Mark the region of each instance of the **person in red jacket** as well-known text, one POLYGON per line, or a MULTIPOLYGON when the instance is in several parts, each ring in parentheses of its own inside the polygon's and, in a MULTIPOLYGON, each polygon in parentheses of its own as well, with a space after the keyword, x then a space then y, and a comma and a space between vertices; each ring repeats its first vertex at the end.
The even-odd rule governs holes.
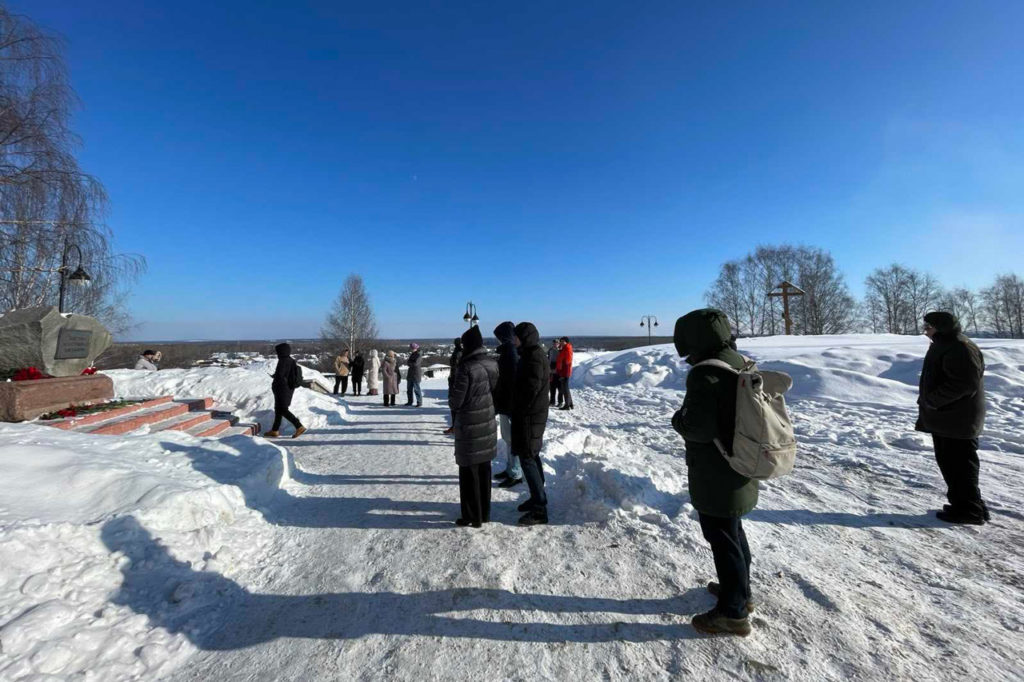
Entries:
POLYGON ((570 410, 574 409, 573 403, 569 387, 573 364, 573 347, 568 338, 563 336, 560 340, 561 346, 556 362, 556 370, 559 380, 560 388, 563 399, 563 404, 560 410, 570 410))

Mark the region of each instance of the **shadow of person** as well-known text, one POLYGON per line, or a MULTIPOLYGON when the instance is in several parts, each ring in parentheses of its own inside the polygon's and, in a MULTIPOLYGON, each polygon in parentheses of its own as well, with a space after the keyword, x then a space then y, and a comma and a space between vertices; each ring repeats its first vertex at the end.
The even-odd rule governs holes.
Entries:
POLYGON ((683 616, 694 612, 709 598, 703 590, 695 589, 667 599, 617 599, 536 594, 516 594, 501 589, 455 588, 408 594, 386 592, 285 595, 254 594, 219 573, 194 570, 189 564, 174 559, 133 516, 124 516, 105 522, 100 534, 110 552, 120 552, 128 559, 120 565, 124 581, 111 600, 149 618, 151 625, 184 635, 197 647, 208 650, 235 650, 282 638, 351 639, 371 635, 416 635, 526 642, 642 642, 696 637, 693 629, 680 622, 642 622, 618 619, 604 622, 578 622, 582 620, 601 620, 595 616, 581 618, 579 614, 614 614, 629 616, 683 616), (573 614, 574 623, 510 622, 510 612, 535 612, 573 614))
POLYGON ((878 513, 861 515, 844 512, 821 512, 797 509, 791 510, 777 510, 755 509, 745 518, 749 521, 788 525, 827 525, 857 528, 892 527, 921 529, 922 528, 941 528, 945 525, 931 513, 915 514, 889 513, 878 513))

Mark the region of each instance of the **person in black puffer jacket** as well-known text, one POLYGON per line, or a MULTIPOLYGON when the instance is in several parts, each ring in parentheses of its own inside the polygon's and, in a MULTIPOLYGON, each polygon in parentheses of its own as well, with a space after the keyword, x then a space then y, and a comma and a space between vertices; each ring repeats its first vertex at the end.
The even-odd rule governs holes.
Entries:
POLYGON ((936 514, 939 519, 951 523, 983 524, 989 519, 989 512, 980 492, 978 481, 980 464, 977 451, 985 417, 984 362, 982 351, 962 333, 958 320, 949 312, 930 312, 924 316, 924 331, 932 342, 923 362, 918 402, 919 414, 915 429, 932 434, 936 459, 947 486, 948 505, 936 514))
MULTIPOLYGON (((457 337, 454 341, 454 349, 450 357, 450 369, 447 381, 450 392, 452 386, 457 368, 463 354, 462 339, 457 337)), ((452 434, 454 430, 454 413, 450 411, 451 420, 451 424, 448 428, 444 430, 444 434, 452 434)))
POLYGON ((493 394, 498 382, 498 369, 495 360, 487 354, 479 327, 473 326, 462 337, 464 351, 449 393, 449 404, 454 418, 455 457, 459 470, 461 517, 455 521, 457 525, 478 527, 489 521, 491 461, 496 457, 496 430, 493 394))
POLYGON ((507 463, 504 470, 494 476, 501 481, 499 487, 508 488, 523 482, 523 476, 519 458, 513 450, 511 440, 511 418, 513 407, 513 392, 517 365, 519 360, 514 323, 510 321, 504 321, 495 328, 494 335, 500 344, 497 349, 499 378, 495 396, 495 409, 498 415, 500 436, 505 445, 507 463))
POLYGON ((524 475, 530 490, 530 499, 518 508, 526 514, 518 520, 520 525, 547 524, 547 501, 544 485, 543 466, 540 457, 549 409, 549 383, 550 371, 547 355, 541 346, 539 332, 532 323, 523 322, 515 327, 516 342, 519 348, 519 363, 516 371, 513 392, 512 425, 512 450, 520 458, 524 475))
MULTIPOLYGON (((272 378, 272 390, 275 406, 275 417, 271 430, 266 433, 267 437, 278 437, 282 418, 286 418, 295 428, 294 438, 300 436, 306 429, 289 409, 297 385, 293 384, 293 378, 296 374, 297 364, 291 356, 291 346, 287 343, 282 343, 275 346, 275 352, 278 357, 278 363, 272 378)), ((301 378, 300 369, 297 373, 301 378)))

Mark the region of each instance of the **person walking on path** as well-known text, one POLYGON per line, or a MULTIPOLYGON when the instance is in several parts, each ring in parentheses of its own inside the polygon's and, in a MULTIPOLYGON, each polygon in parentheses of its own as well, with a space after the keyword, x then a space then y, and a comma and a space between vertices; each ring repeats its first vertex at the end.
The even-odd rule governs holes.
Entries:
POLYGON ((549 409, 549 393, 548 388, 550 372, 547 356, 540 344, 539 332, 532 323, 522 322, 515 327, 515 342, 519 350, 519 359, 514 378, 511 428, 512 432, 512 450, 520 459, 524 476, 530 491, 530 498, 518 508, 524 513, 517 523, 528 526, 548 523, 546 493, 544 489, 543 464, 540 457, 549 409))
POLYGON ((732 448, 736 416, 736 399, 738 375, 724 368, 710 365, 694 366, 707 360, 719 360, 738 370, 744 367, 745 359, 729 346, 730 324, 726 314, 713 308, 693 311, 678 319, 675 326, 674 341, 677 351, 692 367, 686 377, 686 391, 682 408, 672 417, 672 427, 684 438, 689 491, 692 505, 698 512, 702 533, 712 550, 718 582, 708 583, 708 590, 717 597, 716 607, 691 619, 693 627, 701 633, 747 636, 752 631, 748 616, 752 606, 750 579, 751 556, 741 519, 757 505, 759 483, 734 471, 719 450, 716 439, 728 453, 732 448))
POLYGON ((286 419, 296 428, 292 438, 298 437, 307 430, 290 410, 290 406, 295 389, 301 385, 302 378, 301 369, 292 357, 290 343, 281 343, 274 347, 278 358, 277 366, 273 374, 272 387, 275 415, 272 427, 265 435, 270 438, 275 438, 280 435, 279 430, 281 426, 282 418, 286 419))
POLYGON ((335 358, 335 378, 334 395, 338 395, 339 391, 339 384, 341 387, 341 395, 346 394, 348 389, 348 382, 350 371, 350 365, 349 350, 345 349, 335 358))
POLYGON ((505 469, 493 476, 500 481, 499 486, 505 488, 515 486, 523 481, 523 474, 519 459, 513 451, 511 437, 511 419, 513 403, 513 393, 517 366, 519 361, 514 322, 506 321, 499 324, 494 330, 494 336, 500 342, 497 349, 498 383, 494 399, 496 412, 498 416, 500 440, 504 443, 507 460, 505 469))
POLYGON ((370 358, 367 381, 368 395, 375 396, 379 394, 379 377, 381 369, 381 361, 376 349, 370 350, 370 358))
POLYGON ((958 319, 949 312, 930 312, 924 316, 924 332, 932 342, 923 361, 918 401, 919 413, 915 429, 932 435, 936 460, 947 487, 948 504, 935 515, 947 523, 983 525, 989 519, 989 513, 978 484, 980 464, 977 452, 985 418, 984 359, 981 350, 963 334, 958 319))
MULTIPOLYGON (((463 352, 462 341, 460 337, 454 340, 454 349, 450 357, 450 369, 448 377, 448 386, 450 393, 457 367, 462 358, 463 352)), ((451 435, 454 430, 454 413, 451 411, 451 425, 443 433, 451 435)))
POLYGON ((557 372, 557 361, 560 350, 560 343, 559 339, 554 339, 551 346, 547 352, 547 357, 549 364, 550 375, 549 382, 549 405, 561 407, 562 403, 562 398, 559 379, 557 372))
POLYGON ((358 396, 362 394, 362 381, 365 369, 365 361, 361 351, 357 351, 355 357, 352 361, 351 368, 351 372, 353 388, 353 393, 358 396))
POLYGON ((158 371, 158 367, 155 363, 157 353, 152 350, 145 350, 138 358, 134 367, 135 370, 158 371))
POLYGON ((570 410, 574 409, 573 402, 569 386, 573 368, 573 347, 568 338, 563 336, 560 340, 560 347, 559 354, 556 361, 556 368, 559 379, 559 386, 563 403, 560 409, 565 410, 570 410))
POLYGON ((395 354, 393 350, 388 350, 382 366, 384 402, 384 406, 394 406, 399 384, 399 374, 395 354))
POLYGON ((408 370, 406 378, 407 386, 407 401, 406 406, 413 406, 413 399, 415 395, 415 407, 422 407, 422 394, 420 385, 422 378, 422 365, 421 360, 420 347, 418 343, 411 343, 409 347, 412 352, 408 361, 408 370))
POLYGON ((455 522, 458 526, 472 526, 477 529, 490 520, 491 462, 496 456, 496 431, 493 393, 498 383, 498 369, 495 360, 487 354, 479 327, 474 326, 462 335, 464 354, 457 368, 449 395, 449 405, 454 416, 455 457, 459 470, 459 480, 461 515, 455 522))

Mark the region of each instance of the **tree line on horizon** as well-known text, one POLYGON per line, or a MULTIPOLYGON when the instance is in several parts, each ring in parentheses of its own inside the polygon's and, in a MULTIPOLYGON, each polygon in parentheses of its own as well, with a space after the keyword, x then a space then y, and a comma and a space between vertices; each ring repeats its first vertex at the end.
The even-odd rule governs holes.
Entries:
POLYGON ((784 333, 783 304, 779 298, 768 296, 785 280, 803 289, 804 295, 790 298, 790 313, 794 334, 813 335, 861 332, 920 335, 923 315, 930 310, 946 310, 959 318, 965 331, 972 334, 1024 338, 1024 279, 1013 273, 999 274, 990 286, 975 291, 965 287, 944 288, 933 275, 896 263, 873 270, 865 279, 865 294, 862 300, 855 299, 830 253, 820 247, 784 245, 761 245, 742 258, 728 261, 721 266, 718 276, 704 295, 707 303, 724 311, 729 317, 737 336, 764 336, 784 333))

